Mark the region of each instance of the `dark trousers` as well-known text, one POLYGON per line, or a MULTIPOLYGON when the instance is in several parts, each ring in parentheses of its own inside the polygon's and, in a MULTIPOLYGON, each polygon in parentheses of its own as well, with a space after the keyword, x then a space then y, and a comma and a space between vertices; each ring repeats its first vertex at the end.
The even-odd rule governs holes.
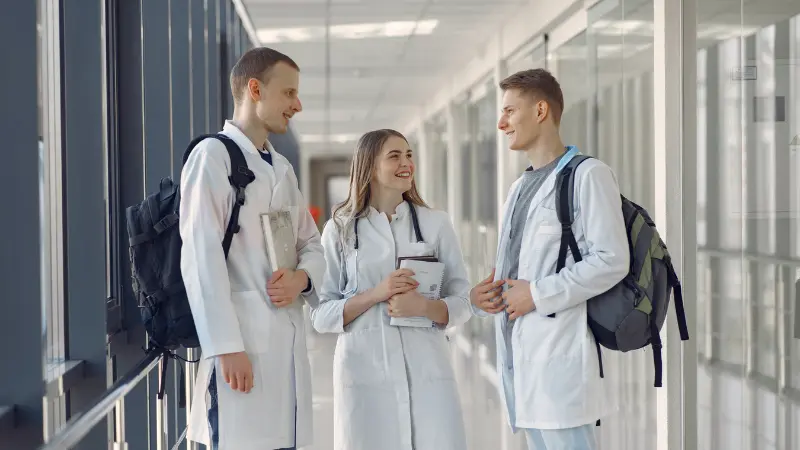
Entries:
MULTIPOLYGON (((216 380, 216 371, 213 367, 208 389, 210 396, 210 402, 208 412, 208 420, 210 429, 211 441, 211 450, 218 450, 219 444, 219 423, 218 416, 219 412, 218 407, 218 400, 216 380)), ((296 446, 288 448, 276 449, 277 450, 296 450, 296 446)), ((296 440, 296 431, 295 433, 295 442, 296 440)))

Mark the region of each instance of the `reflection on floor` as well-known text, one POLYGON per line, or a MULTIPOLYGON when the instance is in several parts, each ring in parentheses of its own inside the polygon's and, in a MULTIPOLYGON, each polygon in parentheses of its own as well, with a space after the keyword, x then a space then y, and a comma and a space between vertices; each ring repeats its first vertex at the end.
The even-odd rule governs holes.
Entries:
MULTIPOLYGON (((452 359, 458 379, 468 436, 469 450, 527 450, 521 433, 513 435, 506 423, 495 385, 494 366, 487 361, 485 349, 472 349, 467 340, 458 336, 451 336, 452 359)), ((314 416, 315 444, 302 450, 333 450, 333 418, 332 365, 336 336, 331 334, 322 335, 310 331, 308 342, 313 379, 314 397, 314 416)))
MULTIPOLYGON (((747 380, 744 368, 702 360, 698 369, 698 448, 710 450, 800 450, 800 384, 779 394, 756 380, 747 380)), ((458 381, 468 438, 469 450, 527 450, 521 433, 513 435, 506 423, 497 391, 495 370, 490 349, 482 345, 471 345, 469 340, 459 335, 451 335, 452 360, 458 381)), ((603 420, 603 426, 598 429, 598 439, 601 450, 651 449, 656 447, 656 390, 652 387, 653 361, 650 349, 625 354, 604 352, 604 365, 608 374, 613 372, 621 411, 603 420)), ((313 377, 316 444, 302 450, 333 450, 332 362, 337 335, 320 335, 310 330, 308 343, 313 377)))

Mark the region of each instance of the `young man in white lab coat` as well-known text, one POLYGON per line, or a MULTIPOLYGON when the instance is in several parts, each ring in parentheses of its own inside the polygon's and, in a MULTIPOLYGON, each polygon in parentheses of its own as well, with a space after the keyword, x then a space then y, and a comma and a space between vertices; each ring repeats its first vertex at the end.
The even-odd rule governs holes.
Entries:
POLYGON ((255 178, 245 189, 246 199, 239 216, 240 231, 234 235, 227 261, 223 252, 222 241, 236 197, 229 181, 231 162, 224 145, 219 139, 205 139, 194 148, 183 169, 181 179, 180 231, 183 242, 181 268, 202 350, 202 354, 190 419, 189 439, 220 450, 259 449, 293 449, 313 442, 310 368, 306 348, 302 300, 317 304, 315 287, 321 285, 325 264, 319 233, 299 191, 295 173, 288 161, 274 150, 267 140, 269 133, 286 133, 291 117, 302 109, 298 96, 299 68, 288 56, 267 48, 257 48, 246 52, 232 69, 230 83, 235 105, 233 119, 226 122, 222 132, 240 147, 255 178), (277 210, 288 210, 292 218, 298 258, 297 270, 280 269, 274 272, 266 252, 260 215, 277 210))
POLYGON ((542 68, 516 73, 499 83, 503 93, 503 110, 497 127, 506 133, 511 150, 526 152, 531 165, 512 186, 504 208, 495 271, 470 292, 475 314, 495 316, 498 373, 509 422, 513 430, 524 429, 530 450, 558 449, 593 450, 597 448, 595 433, 596 422, 613 408, 605 394, 609 380, 600 376, 598 355, 593 336, 588 327, 586 301, 616 285, 628 271, 629 253, 622 213, 619 188, 613 171, 598 159, 588 159, 576 170, 574 199, 575 219, 573 229, 583 260, 576 263, 569 252, 565 269, 555 273, 561 238, 561 227, 556 213, 555 194, 555 175, 579 149, 563 145, 558 127, 564 106, 562 90, 553 76, 542 68))

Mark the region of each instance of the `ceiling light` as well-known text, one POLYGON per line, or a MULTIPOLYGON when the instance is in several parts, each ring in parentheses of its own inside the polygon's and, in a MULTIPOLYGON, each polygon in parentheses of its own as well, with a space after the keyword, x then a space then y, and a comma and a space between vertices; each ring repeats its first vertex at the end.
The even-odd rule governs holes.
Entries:
MULTIPOLYGON (((419 21, 398 21, 379 23, 372 23, 337 25, 330 26, 330 38, 335 39, 361 39, 391 37, 405 37, 413 35, 426 35, 431 34, 438 24, 438 20, 423 20, 419 21)), ((257 34, 260 41, 265 44, 287 42, 299 42, 320 41, 325 39, 325 26, 316 27, 279 28, 269 29, 258 29, 257 34)))

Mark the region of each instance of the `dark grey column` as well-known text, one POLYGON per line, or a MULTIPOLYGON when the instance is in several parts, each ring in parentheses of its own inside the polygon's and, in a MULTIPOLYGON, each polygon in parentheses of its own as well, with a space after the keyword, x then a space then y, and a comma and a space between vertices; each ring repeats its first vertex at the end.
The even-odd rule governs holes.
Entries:
POLYGON ((220 0, 208 0, 207 7, 207 53, 208 69, 206 82, 208 87, 208 122, 207 127, 210 133, 221 129, 223 124, 220 109, 220 59, 219 36, 219 12, 220 0))
POLYGON ((241 35, 242 25, 240 17, 234 11, 233 22, 233 28, 231 31, 233 52, 231 62, 231 67, 234 65, 243 52, 243 48, 241 39, 241 35))
POLYGON ((190 57, 190 45, 189 40, 190 32, 189 23, 191 11, 190 6, 190 0, 170 0, 170 6, 171 78, 172 102, 172 135, 173 167, 172 176, 177 178, 180 174, 183 151, 191 139, 191 114, 192 100, 191 83, 192 79, 191 75, 192 61, 190 57))
POLYGON ((218 91, 220 124, 226 118, 230 117, 229 108, 232 109, 230 96, 226 87, 228 78, 230 63, 231 52, 230 47, 230 10, 232 6, 230 0, 220 0, 219 5, 219 15, 218 19, 219 29, 218 34, 219 64, 217 68, 219 75, 218 91))
MULTIPOLYGON (((142 44, 143 48, 142 67, 144 94, 143 118, 144 122, 144 184, 146 192, 153 192, 158 189, 160 180, 174 173, 171 131, 171 123, 172 115, 170 101, 171 92, 170 59, 170 1, 158 0, 142 0, 142 44)), ((154 410, 158 401, 156 395, 159 388, 159 370, 153 370, 148 377, 149 386, 148 403, 154 420, 157 420, 157 414, 154 410)), ((174 393, 174 377, 167 376, 165 393, 174 393)), ((152 421, 149 435, 152 443, 157 442, 157 433, 152 421)))
POLYGON ((207 59, 208 57, 206 35, 207 26, 205 0, 191 0, 191 72, 191 94, 192 112, 191 133, 193 137, 206 132, 208 128, 207 108, 208 98, 208 85, 207 80, 208 64, 207 59))
POLYGON ((240 56, 252 48, 252 44, 249 39, 247 32, 244 26, 240 26, 240 31, 241 52, 240 56))
POLYGON ((1 223, 4 238, 0 240, 0 284, 4 290, 0 303, 6 314, 0 314, 0 351, 5 361, 0 367, 0 427, 0 449, 25 449, 34 447, 42 442, 43 360, 40 249, 39 224, 39 168, 37 134, 38 119, 37 106, 37 3, 28 1, 5 8, 0 17, 0 52, 7 61, 13 61, 13 70, 4 69, 0 91, 0 128, 6 161, 0 167, 0 189, 7 193, 5 211, 10 212, 1 223))
MULTIPOLYGON (((181 173, 183 152, 191 139, 191 81, 190 26, 190 0, 170 0, 170 33, 171 53, 170 57, 172 101, 171 126, 173 168, 172 173, 173 179, 177 180, 181 173)), ((186 410, 180 408, 179 399, 180 380, 182 373, 179 366, 185 363, 179 361, 170 361, 168 391, 170 396, 168 404, 168 442, 171 447, 186 426, 186 410)), ((177 353, 183 357, 187 357, 185 349, 181 349, 177 353)))
POLYGON ((142 0, 142 38, 143 52, 142 63, 144 108, 143 113, 144 122, 145 186, 146 192, 157 190, 161 178, 168 176, 172 173, 172 144, 170 134, 171 113, 170 108, 170 89, 171 85, 170 68, 169 24, 170 18, 169 10, 170 2, 161 0, 142 0))
MULTIPOLYGON (((103 10, 100 2, 91 2, 79 5, 65 1, 62 5, 62 87, 63 105, 62 127, 64 138, 64 221, 67 352, 68 360, 84 360, 84 380, 69 391, 68 411, 71 416, 86 411, 106 389, 106 310, 105 305, 107 296, 106 247, 105 237, 107 220, 105 199, 106 149, 104 139, 103 64, 101 24, 103 10)), ((76 448, 93 450, 107 445, 106 424, 101 421, 81 442, 76 448)))
MULTIPOLYGON (((144 197, 144 186, 143 169, 144 165, 142 75, 142 9, 141 0, 117 0, 119 20, 116 59, 118 70, 118 119, 120 204, 124 207, 141 202, 144 197)), ((136 301, 132 294, 130 283, 124 283, 122 292, 125 333, 112 341, 111 351, 115 378, 119 378, 132 368, 144 355, 142 348, 145 344, 145 334, 142 326, 136 301)), ((149 410, 147 384, 141 383, 126 396, 124 412, 125 440, 129 449, 148 449, 149 441, 148 430, 154 422, 155 413, 149 410)), ((128 239, 124 215, 119 215, 118 220, 120 248, 128 249, 128 239)), ((130 273, 128 258, 120 256, 120 273, 130 273)))

